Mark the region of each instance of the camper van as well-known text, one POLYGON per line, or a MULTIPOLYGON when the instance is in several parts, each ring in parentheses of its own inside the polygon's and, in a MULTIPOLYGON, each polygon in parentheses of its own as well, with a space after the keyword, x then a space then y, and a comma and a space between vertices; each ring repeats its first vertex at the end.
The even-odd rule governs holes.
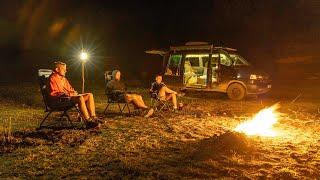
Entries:
POLYGON ((181 46, 171 46, 168 51, 152 50, 145 52, 149 54, 157 54, 163 56, 163 63, 162 72, 164 81, 170 88, 179 89, 183 91, 195 91, 218 92, 226 93, 231 100, 241 100, 248 95, 257 95, 267 93, 271 88, 271 80, 269 75, 252 67, 243 57, 238 54, 236 49, 224 47, 216 47, 212 44, 201 42, 189 42, 181 46))

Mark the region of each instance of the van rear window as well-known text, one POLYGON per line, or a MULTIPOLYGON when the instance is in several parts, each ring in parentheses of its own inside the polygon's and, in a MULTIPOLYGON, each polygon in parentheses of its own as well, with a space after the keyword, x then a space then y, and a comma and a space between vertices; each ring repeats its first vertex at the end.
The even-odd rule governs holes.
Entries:
POLYGON ((179 73, 180 67, 182 56, 181 54, 173 54, 175 55, 171 55, 169 59, 165 73, 167 75, 180 75, 180 71, 179 73))

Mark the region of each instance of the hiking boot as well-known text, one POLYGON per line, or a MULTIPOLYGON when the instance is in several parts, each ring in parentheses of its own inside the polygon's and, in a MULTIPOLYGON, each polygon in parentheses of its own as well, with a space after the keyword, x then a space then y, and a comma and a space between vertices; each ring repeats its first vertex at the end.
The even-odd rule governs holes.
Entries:
POLYGON ((102 124, 106 123, 106 121, 101 119, 95 119, 95 123, 96 122, 100 124, 102 124))
POLYGON ((147 113, 147 114, 143 117, 148 118, 153 115, 154 111, 154 109, 152 108, 150 108, 147 113))
POLYGON ((100 124, 97 122, 91 120, 87 120, 85 124, 86 124, 86 128, 91 129, 97 129, 95 128, 99 129, 100 128, 100 124))
POLYGON ((92 119, 92 121, 102 124, 103 124, 106 122, 99 117, 95 116, 94 116, 90 118, 92 119))

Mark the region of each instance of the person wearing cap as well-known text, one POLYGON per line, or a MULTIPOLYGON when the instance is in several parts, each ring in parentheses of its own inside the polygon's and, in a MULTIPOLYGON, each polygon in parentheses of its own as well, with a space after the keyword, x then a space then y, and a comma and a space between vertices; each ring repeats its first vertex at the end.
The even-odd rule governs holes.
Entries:
POLYGON ((90 127, 94 127, 98 126, 98 123, 94 121, 96 121, 95 105, 94 102, 93 94, 91 93, 78 94, 75 90, 71 85, 65 76, 67 71, 67 68, 65 63, 59 61, 54 63, 54 68, 52 74, 49 76, 48 81, 49 95, 49 99, 50 103, 52 103, 61 102, 62 98, 71 98, 69 99, 77 104, 78 104, 80 112, 85 120, 87 126, 90 127))
POLYGON ((128 103, 132 103, 135 107, 140 109, 147 110, 145 117, 149 117, 153 114, 154 110, 153 109, 148 107, 144 102, 141 95, 136 94, 127 92, 126 90, 126 86, 121 81, 121 72, 118 70, 114 70, 112 73, 112 75, 113 79, 107 83, 107 89, 114 93, 118 95, 119 100, 123 100, 127 102, 128 103))

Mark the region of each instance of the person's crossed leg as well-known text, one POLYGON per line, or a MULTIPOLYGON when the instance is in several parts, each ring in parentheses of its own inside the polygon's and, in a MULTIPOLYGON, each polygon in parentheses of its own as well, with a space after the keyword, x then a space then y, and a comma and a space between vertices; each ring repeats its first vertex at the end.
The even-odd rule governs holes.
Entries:
POLYGON ((141 95, 126 92, 126 88, 124 84, 120 81, 121 79, 121 72, 118 70, 114 70, 112 73, 112 77, 115 79, 113 79, 107 83, 107 89, 111 91, 111 92, 114 91, 122 92, 122 94, 124 98, 127 103, 132 103, 135 107, 136 108, 146 110, 148 110, 147 115, 146 113, 145 117, 149 117, 153 114, 154 110, 151 108, 149 109, 144 102, 141 95))
POLYGON ((152 83, 149 91, 152 93, 156 93, 159 98, 163 101, 167 101, 171 100, 173 105, 174 110, 176 110, 178 109, 177 104, 177 97, 178 93, 176 91, 172 90, 166 86, 164 82, 162 82, 162 76, 161 74, 157 74, 155 78, 155 82, 152 83))
POLYGON ((159 91, 158 96, 159 96, 161 100, 165 100, 166 101, 171 100, 173 104, 173 107, 176 111, 177 107, 177 97, 176 99, 177 92, 174 91, 170 89, 165 86, 163 86, 159 91))
POLYGON ((149 110, 149 108, 144 102, 141 95, 135 94, 125 94, 125 99, 127 103, 132 103, 135 107, 135 108, 139 109, 148 110, 148 111, 145 116, 146 117, 150 117, 153 113, 154 111, 151 107, 149 110))

